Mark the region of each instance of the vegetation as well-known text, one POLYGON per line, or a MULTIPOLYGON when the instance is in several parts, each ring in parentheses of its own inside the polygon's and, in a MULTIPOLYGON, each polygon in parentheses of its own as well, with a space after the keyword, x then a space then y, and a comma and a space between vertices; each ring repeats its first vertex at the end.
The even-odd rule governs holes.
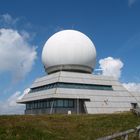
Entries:
POLYGON ((4 116, 0 116, 0 140, 93 140, 100 137, 112 134, 118 132, 133 128, 139 125, 140 125, 140 117, 135 116, 131 113, 119 113, 121 114, 100 115, 41 115, 37 116, 33 115, 18 115, 4 116))

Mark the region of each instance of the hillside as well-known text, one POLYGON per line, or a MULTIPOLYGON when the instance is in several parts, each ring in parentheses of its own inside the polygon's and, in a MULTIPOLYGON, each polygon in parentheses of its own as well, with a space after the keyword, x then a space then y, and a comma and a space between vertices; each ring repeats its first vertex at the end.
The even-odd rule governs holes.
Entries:
POLYGON ((64 115, 42 115, 38 116, 26 115, 18 115, 4 116, 0 116, 0 140, 53 140, 91 140, 117 132, 129 129, 134 127, 138 125, 140 125, 140 117, 138 117, 130 113, 120 113, 122 114, 101 115, 70 115, 72 116, 64 115))

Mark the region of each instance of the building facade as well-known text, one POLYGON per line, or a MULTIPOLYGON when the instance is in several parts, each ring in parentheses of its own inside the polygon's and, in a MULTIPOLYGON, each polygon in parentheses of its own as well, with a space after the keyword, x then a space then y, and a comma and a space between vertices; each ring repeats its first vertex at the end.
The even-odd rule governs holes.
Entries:
POLYGON ((112 77, 92 74, 92 72, 95 66, 96 52, 94 45, 88 37, 81 33, 77 31, 69 30, 65 30, 57 33, 52 36, 46 43, 43 49, 42 56, 42 60, 46 71, 48 75, 36 79, 32 85, 31 85, 29 93, 27 94, 21 99, 16 102, 26 104, 25 114, 72 114, 99 114, 120 112, 125 111, 129 111, 135 104, 139 104, 138 99, 132 93, 128 92, 118 80, 112 77))

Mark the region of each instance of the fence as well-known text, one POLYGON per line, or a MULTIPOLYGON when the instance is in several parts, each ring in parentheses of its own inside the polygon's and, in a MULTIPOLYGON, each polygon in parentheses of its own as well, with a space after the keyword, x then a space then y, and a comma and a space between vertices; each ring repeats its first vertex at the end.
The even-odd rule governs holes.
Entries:
POLYGON ((134 133, 136 133, 137 140, 140 140, 140 125, 136 127, 137 128, 126 130, 128 131, 125 131, 113 134, 113 135, 106 136, 104 137, 96 139, 98 140, 112 140, 118 138, 124 138, 124 140, 128 140, 128 138, 129 134, 134 133))

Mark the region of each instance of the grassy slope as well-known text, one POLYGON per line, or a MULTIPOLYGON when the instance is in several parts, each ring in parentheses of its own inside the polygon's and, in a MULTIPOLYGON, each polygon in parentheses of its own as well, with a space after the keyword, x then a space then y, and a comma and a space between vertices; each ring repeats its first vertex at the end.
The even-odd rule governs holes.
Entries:
POLYGON ((61 140, 93 140, 99 137, 104 136, 117 132, 131 128, 136 127, 134 126, 140 125, 140 117, 136 117, 136 116, 130 113, 122 113, 122 114, 100 115, 73 115, 69 116, 65 115, 50 115, 34 116, 30 116, 26 115, 20 116, 12 115, 14 116, 0 116, 0 140, 6 140, 4 139, 11 140, 61 140))

